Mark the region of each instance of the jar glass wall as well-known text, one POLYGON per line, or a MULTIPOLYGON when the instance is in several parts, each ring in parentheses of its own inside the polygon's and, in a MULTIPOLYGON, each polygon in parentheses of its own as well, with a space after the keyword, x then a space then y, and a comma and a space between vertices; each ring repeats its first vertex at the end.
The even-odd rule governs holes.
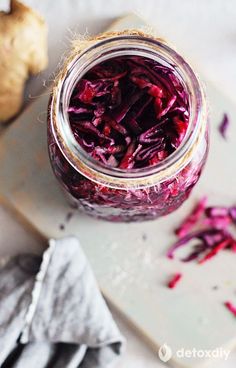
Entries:
POLYGON ((48 136, 49 153, 53 170, 72 204, 90 215, 113 221, 139 221, 153 219, 170 213, 179 207, 188 197, 192 189, 200 177, 208 153, 208 131, 206 101, 202 88, 196 76, 190 67, 181 56, 162 42, 138 35, 123 35, 118 37, 113 37, 97 42, 93 46, 76 56, 68 66, 65 72, 56 85, 49 105, 48 136), (180 146, 168 157, 156 165, 129 171, 107 166, 95 160, 84 151, 75 139, 69 123, 68 108, 71 95, 75 85, 82 76, 96 64, 111 58, 126 55, 136 55, 150 58, 164 65, 173 69, 188 93, 190 112, 188 130, 180 146))

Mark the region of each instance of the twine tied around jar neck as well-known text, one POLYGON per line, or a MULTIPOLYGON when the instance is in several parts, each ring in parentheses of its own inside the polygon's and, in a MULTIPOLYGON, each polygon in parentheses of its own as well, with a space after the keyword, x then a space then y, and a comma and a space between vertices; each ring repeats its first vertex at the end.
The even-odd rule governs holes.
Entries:
POLYGON ((164 44, 168 44, 164 39, 157 37, 152 33, 146 33, 140 30, 131 29, 127 29, 122 31, 113 31, 105 32, 95 36, 77 36, 77 38, 71 41, 71 51, 64 61, 63 66, 58 73, 54 80, 53 88, 52 92, 52 96, 55 97, 57 96, 58 89, 57 87, 60 82, 64 79, 67 74, 71 64, 74 60, 77 57, 83 52, 98 42, 110 38, 125 35, 146 37, 160 42, 164 44))

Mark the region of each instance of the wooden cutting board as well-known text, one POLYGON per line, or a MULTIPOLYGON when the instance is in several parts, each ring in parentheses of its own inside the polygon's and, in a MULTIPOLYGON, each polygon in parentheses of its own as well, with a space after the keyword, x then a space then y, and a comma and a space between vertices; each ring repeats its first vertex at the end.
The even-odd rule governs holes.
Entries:
MULTIPOLYGON (((211 145, 209 157, 203 176, 189 200, 179 210, 165 218, 156 221, 136 224, 115 224, 96 220, 77 213, 71 214, 71 210, 64 198, 50 167, 47 151, 46 128, 46 113, 49 94, 44 94, 28 107, 24 113, 7 129, 0 139, 0 195, 3 202, 21 216, 37 231, 47 238, 64 236, 70 234, 77 235, 91 263, 102 290, 105 295, 149 341, 156 350, 164 343, 170 346, 174 354, 171 361, 174 366, 194 367, 204 363, 203 359, 177 358, 175 352, 179 349, 211 349, 222 346, 230 348, 236 345, 236 321, 224 307, 223 302, 229 299, 236 302, 235 290, 236 286, 235 270, 236 256, 225 251, 209 263, 200 266, 193 263, 187 264, 168 260, 165 256, 166 250, 174 242, 173 230, 200 196, 207 194, 211 204, 230 204, 235 201, 236 187, 236 161, 235 157, 236 137, 236 106, 219 91, 205 80, 207 93, 211 108, 211 145), (218 132, 217 127, 225 111, 229 114, 231 121, 228 142, 224 141, 218 132), (175 290, 169 290, 166 286, 167 279, 175 272, 182 272, 184 276, 182 281, 175 290)), ((129 16, 116 23, 112 28, 119 29, 143 27, 143 22, 135 16, 129 16)))

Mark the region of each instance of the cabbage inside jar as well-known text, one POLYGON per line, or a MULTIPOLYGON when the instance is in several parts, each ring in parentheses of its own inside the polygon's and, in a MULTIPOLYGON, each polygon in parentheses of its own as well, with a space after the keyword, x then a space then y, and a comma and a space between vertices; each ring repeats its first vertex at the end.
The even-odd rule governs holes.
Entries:
POLYGON ((201 174, 208 153, 208 131, 206 101, 200 82, 190 67, 181 56, 163 42, 142 35, 122 35, 101 40, 74 57, 56 83, 49 105, 48 134, 49 153, 53 170, 70 201, 74 206, 90 215, 112 221, 140 221, 154 219, 174 211, 186 200, 201 174))

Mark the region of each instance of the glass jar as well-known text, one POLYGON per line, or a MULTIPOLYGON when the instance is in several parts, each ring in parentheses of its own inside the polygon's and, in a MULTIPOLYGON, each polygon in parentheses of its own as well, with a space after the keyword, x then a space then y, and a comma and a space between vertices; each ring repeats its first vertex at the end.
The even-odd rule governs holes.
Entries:
POLYGON ((188 197, 192 189, 199 179, 206 160, 208 149, 208 126, 206 102, 204 93, 201 84, 191 68, 181 56, 163 42, 147 37, 139 35, 121 35, 100 40, 76 56, 68 66, 56 85, 49 104, 48 137, 49 154, 53 170, 72 204, 89 215, 112 221, 140 221, 154 219, 172 212, 178 208, 188 197), (168 157, 154 166, 127 171, 117 168, 109 167, 94 159, 84 151, 75 139, 71 129, 67 110, 72 92, 79 79, 96 64, 113 57, 136 55, 151 58, 168 67, 172 67, 185 88, 189 96, 190 116, 187 132, 180 146, 168 157))

